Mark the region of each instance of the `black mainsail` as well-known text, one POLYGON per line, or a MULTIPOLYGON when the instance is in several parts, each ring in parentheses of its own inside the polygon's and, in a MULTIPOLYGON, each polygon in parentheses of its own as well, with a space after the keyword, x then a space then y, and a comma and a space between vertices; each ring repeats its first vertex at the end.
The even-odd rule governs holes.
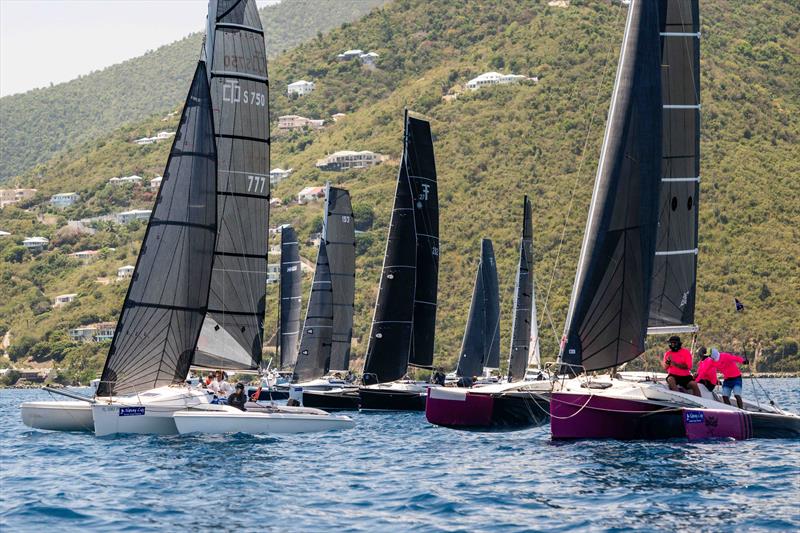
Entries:
POLYGON ((217 203, 218 229, 208 310, 196 351, 194 364, 198 366, 231 369, 257 369, 261 360, 266 289, 269 203, 269 127, 267 61, 262 28, 255 0, 211 0, 205 48, 213 105, 218 158, 217 203))
POLYGON ((661 86, 663 117, 663 135, 658 228, 649 312, 648 333, 676 333, 696 330, 694 322, 698 244, 698 210, 700 172, 700 84, 699 45, 700 41, 698 0, 660 0, 661 86))
POLYGON ((513 310, 512 335, 509 358, 508 381, 512 382, 524 379, 530 355, 531 344, 533 293, 533 252, 531 206, 530 200, 526 194, 523 204, 523 213, 522 230, 519 247, 519 259, 516 277, 513 310))
POLYGON ((354 309, 355 283, 355 232, 353 212, 348 190, 332 187, 328 182, 326 186, 325 217, 323 232, 330 269, 333 297, 333 319, 332 342, 329 371, 349 371, 354 309))
POLYGON ((326 245, 323 239, 320 244, 312 286, 300 341, 300 348, 293 375, 293 382, 306 381, 318 378, 326 374, 330 366, 333 320, 333 297, 330 270, 326 245))
POLYGON ((293 367, 297 359, 300 323, 302 284, 302 271, 299 252, 299 244, 295 230, 290 225, 285 225, 281 228, 280 291, 280 320, 279 324, 280 368, 293 367))
POLYGON ((656 247, 662 156, 662 110, 659 39, 661 2, 634 0, 630 5, 610 109, 586 228, 568 313, 560 359, 564 364, 581 365, 588 371, 613 367, 635 358, 643 352, 650 304, 650 291, 656 247))
POLYGON ((456 370, 456 375, 460 377, 473 377, 481 374, 484 367, 491 368, 499 368, 499 319, 500 315, 498 282, 496 265, 492 242, 490 239, 482 239, 481 259, 477 271, 467 323, 456 370))
POLYGON ((151 215, 97 391, 98 396, 124 395, 185 381, 208 303, 213 253, 217 231, 216 198, 217 159, 211 98, 205 64, 200 60, 190 88, 151 215))
POLYGON ((391 382, 403 377, 409 365, 428 367, 432 366, 437 300, 439 251, 438 204, 436 173, 430 125, 427 121, 411 117, 406 112, 404 118, 404 150, 399 170, 394 202, 379 290, 374 313, 364 371, 365 375, 372 375, 379 382, 391 382))

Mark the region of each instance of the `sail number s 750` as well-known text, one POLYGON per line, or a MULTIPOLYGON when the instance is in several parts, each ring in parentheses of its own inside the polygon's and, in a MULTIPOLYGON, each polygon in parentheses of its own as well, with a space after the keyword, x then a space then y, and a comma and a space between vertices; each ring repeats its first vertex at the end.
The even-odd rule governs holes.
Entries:
POLYGON ((225 81, 222 87, 223 91, 223 101, 234 103, 241 103, 248 104, 259 107, 265 107, 267 101, 264 93, 256 91, 243 90, 236 80, 229 79, 225 81))

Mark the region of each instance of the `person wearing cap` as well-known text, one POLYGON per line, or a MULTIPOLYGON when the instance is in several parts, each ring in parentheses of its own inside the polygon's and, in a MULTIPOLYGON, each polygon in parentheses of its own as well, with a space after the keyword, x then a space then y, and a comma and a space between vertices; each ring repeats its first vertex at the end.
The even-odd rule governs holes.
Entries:
POLYGON ((722 392, 723 400, 726 404, 730 405, 730 396, 732 392, 737 400, 737 405, 741 410, 743 407, 743 402, 741 397, 742 385, 743 381, 741 371, 736 364, 749 364, 748 359, 724 352, 720 352, 715 348, 711 348, 711 357, 715 362, 717 368, 723 376, 722 392))
POLYGON ((716 362, 708 356, 708 353, 706 347, 702 347, 698 350, 697 354, 700 359, 695 376, 695 381, 699 384, 705 386, 709 392, 713 392, 718 383, 716 362))
POLYGON ((245 404, 247 401, 247 396, 244 392, 244 385, 240 382, 235 385, 235 391, 228 398, 228 405, 235 407, 245 412, 245 404))
POLYGON ((668 341, 669 350, 665 352, 662 364, 668 374, 667 381, 670 390, 677 391, 679 386, 686 390, 690 390, 696 396, 701 396, 699 388, 692 375, 692 353, 687 349, 683 348, 680 337, 676 336, 671 336, 668 341))

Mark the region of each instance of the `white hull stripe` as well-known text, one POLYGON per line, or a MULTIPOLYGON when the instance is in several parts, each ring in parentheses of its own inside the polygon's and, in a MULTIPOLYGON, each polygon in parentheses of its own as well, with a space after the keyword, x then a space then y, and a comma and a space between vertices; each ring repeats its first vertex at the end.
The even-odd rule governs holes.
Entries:
POLYGON ((693 254, 698 255, 698 249, 696 248, 695 249, 685 250, 658 251, 654 252, 656 256, 685 255, 693 254))

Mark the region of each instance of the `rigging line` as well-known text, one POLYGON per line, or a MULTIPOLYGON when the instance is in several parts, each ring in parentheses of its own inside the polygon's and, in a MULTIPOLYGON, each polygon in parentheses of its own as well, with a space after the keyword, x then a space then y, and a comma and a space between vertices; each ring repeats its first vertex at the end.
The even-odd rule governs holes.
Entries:
MULTIPOLYGON (((594 103, 587 127, 586 135, 580 161, 575 175, 575 179, 571 193, 567 211, 562 229, 562 232, 553 267, 549 284, 545 296, 543 307, 548 317, 556 342, 559 343, 560 339, 553 322, 549 307, 549 297, 557 274, 560 257, 564 242, 575 197, 575 191, 577 190, 583 166, 585 162, 587 153, 587 148, 591 137, 591 133, 595 120, 597 109, 602 92, 599 90, 607 76, 610 61, 614 48, 613 43, 609 48, 605 59, 602 73, 599 79, 594 103)), ((620 3, 614 23, 615 27, 619 22, 619 16, 622 11, 622 3, 620 3)))

